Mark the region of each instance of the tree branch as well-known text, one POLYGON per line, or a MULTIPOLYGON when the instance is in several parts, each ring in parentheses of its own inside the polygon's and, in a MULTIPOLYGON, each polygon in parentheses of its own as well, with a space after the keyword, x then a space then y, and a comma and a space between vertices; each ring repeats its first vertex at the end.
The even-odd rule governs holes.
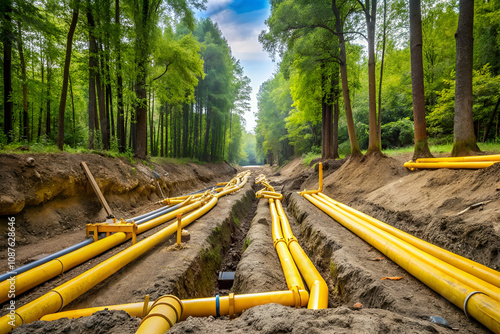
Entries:
POLYGON ((152 80, 153 81, 154 81, 160 78, 167 72, 168 68, 171 63, 169 63, 167 62, 165 71, 160 75, 152 80))

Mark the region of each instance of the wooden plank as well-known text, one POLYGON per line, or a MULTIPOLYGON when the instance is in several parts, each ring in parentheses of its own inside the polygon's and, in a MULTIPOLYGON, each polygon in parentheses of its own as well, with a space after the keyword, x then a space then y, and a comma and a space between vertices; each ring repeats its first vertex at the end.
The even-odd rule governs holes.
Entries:
POLYGON ((81 165, 95 193, 99 199, 105 210, 107 214, 107 218, 114 218, 114 217, 110 208, 101 191, 98 185, 85 162, 81 162, 81 165))

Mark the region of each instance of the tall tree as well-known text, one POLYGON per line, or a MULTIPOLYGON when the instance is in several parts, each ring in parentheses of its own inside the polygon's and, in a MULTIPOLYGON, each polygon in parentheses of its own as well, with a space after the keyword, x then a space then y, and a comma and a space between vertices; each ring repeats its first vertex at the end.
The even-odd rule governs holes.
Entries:
POLYGON ((115 45, 117 56, 116 64, 117 68, 117 74, 116 72, 117 80, 117 136, 118 148, 120 152, 124 152, 126 147, 125 138, 124 114, 123 95, 123 82, 122 75, 121 52, 121 36, 120 13, 120 0, 115 0, 115 26, 116 32, 115 41, 115 45))
POLYGON ((368 78, 369 88, 368 86, 369 94, 369 141, 367 153, 368 154, 375 152, 380 152, 380 139, 378 135, 376 99, 375 56, 375 39, 376 17, 377 0, 365 0, 364 4, 361 0, 358 1, 365 15, 367 31, 368 55, 368 78))
POLYGON ((12 90, 12 49, 13 31, 11 14, 12 16, 12 0, 6 0, 0 2, 2 25, 3 60, 3 77, 4 99, 4 133, 7 137, 8 142, 13 142, 13 123, 12 119, 13 113, 12 90))
POLYGON ((17 43, 21 65, 21 76, 23 96, 22 118, 20 118, 20 123, 22 120, 22 139, 29 141, 29 137, 28 132, 29 128, 28 105, 27 83, 26 68, 26 64, 24 54, 22 39, 22 34, 21 21, 18 21, 18 36, 17 43))
POLYGON ((456 64, 455 95, 454 137, 452 156, 457 156, 468 155, 480 151, 477 145, 474 130, 472 103, 472 81, 473 59, 473 32, 474 0, 459 0, 459 18, 457 30, 455 35, 456 43, 456 64))
POLYGON ((420 0, 410 0, 410 39, 411 61, 412 83, 413 108, 414 122, 414 139, 415 145, 413 159, 428 157, 432 157, 428 146, 427 137, 425 112, 424 78, 422 52, 422 38, 421 15, 421 9, 420 0))
POLYGON ((64 140, 64 119, 68 87, 69 74, 69 70, 71 58, 73 39, 74 34, 78 20, 79 12, 79 0, 74 3, 72 18, 67 38, 66 52, 64 70, 63 75, 63 79, 61 97, 59 107, 58 137, 57 143, 59 150, 63 150, 64 140))
POLYGON ((341 16, 336 0, 332 0, 331 6, 335 17, 336 30, 339 41, 340 52, 339 53, 339 63, 341 75, 342 89, 347 122, 349 137, 351 148, 351 157, 359 157, 362 155, 356 135, 351 103, 348 79, 347 64, 346 45, 344 33, 344 24, 345 20, 341 16))

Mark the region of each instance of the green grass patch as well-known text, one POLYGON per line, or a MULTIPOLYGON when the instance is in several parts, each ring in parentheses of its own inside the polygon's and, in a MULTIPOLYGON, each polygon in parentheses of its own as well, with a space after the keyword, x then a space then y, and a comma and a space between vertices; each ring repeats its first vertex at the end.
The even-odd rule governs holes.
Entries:
POLYGON ((243 252, 248 248, 251 243, 251 240, 248 238, 246 238, 243 245, 242 252, 243 252))
MULTIPOLYGON (((453 147, 452 142, 447 144, 430 144, 429 148, 432 154, 441 154, 446 153, 450 154, 453 147)), ((477 142, 478 145, 481 151, 485 152, 489 152, 493 154, 497 154, 500 153, 500 142, 491 142, 483 143, 477 142)), ((386 155, 392 156, 404 154, 409 153, 413 153, 414 149, 414 146, 408 146, 406 147, 390 149, 383 150, 383 153, 388 154, 386 155)))
POLYGON ((163 163, 169 163, 185 165, 188 163, 192 163, 201 164, 201 165, 206 164, 206 162, 202 162, 196 159, 188 158, 178 158, 158 157, 151 157, 151 161, 158 164, 163 163))
POLYGON ((307 167, 310 165, 311 161, 317 158, 321 158, 321 153, 317 154, 319 153, 314 152, 310 152, 308 153, 303 155, 302 158, 302 162, 305 167, 307 167))

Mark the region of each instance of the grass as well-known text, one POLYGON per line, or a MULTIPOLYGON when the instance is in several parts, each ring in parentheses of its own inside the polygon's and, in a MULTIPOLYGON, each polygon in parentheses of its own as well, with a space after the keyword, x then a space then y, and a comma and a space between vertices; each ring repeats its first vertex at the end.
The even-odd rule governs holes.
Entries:
MULTIPOLYGON (((431 153, 436 154, 451 153, 453 145, 452 142, 448 144, 435 144, 437 145, 430 144, 429 146, 431 153)), ((496 153, 500 153, 500 142, 492 142, 482 143, 478 142, 479 149, 484 152, 490 152, 494 154, 496 153)), ((384 153, 391 156, 404 154, 409 153, 413 153, 414 148, 412 145, 407 147, 383 150, 383 154, 384 153)))
POLYGON ((248 247, 251 243, 251 240, 248 238, 246 238, 243 245, 242 252, 244 252, 248 247))

